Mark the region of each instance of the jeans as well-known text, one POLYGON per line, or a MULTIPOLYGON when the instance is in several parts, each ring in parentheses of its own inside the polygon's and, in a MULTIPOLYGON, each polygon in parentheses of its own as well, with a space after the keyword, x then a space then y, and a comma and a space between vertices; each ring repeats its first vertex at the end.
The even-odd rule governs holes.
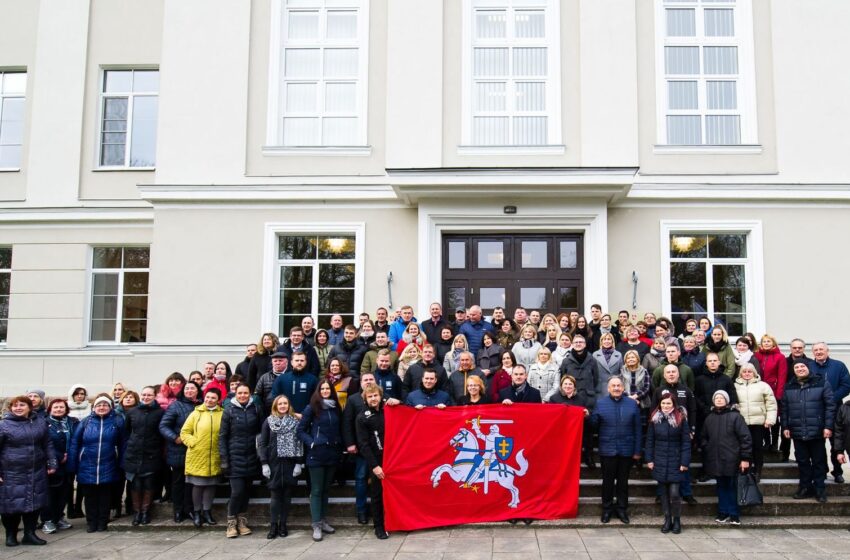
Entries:
POLYGON ((368 485, 368 472, 366 461, 361 455, 356 455, 355 462, 354 478, 355 484, 356 510, 358 513, 366 511, 367 507, 368 485))
POLYGON ((735 517, 739 517, 739 510, 737 502, 737 481, 736 476, 718 476, 716 479, 716 490, 718 497, 718 511, 721 516, 727 515, 735 517))
POLYGON ((800 489, 813 489, 819 493, 825 492, 825 480, 828 470, 825 446, 825 441, 822 437, 809 440, 795 439, 793 439, 796 459, 799 471, 799 483, 800 489))
POLYGON ((603 456, 600 458, 602 474, 602 498, 603 510, 609 513, 613 511, 614 507, 614 498, 616 492, 616 506, 618 511, 622 512, 626 512, 628 507, 628 485, 629 471, 633 463, 632 457, 614 456, 603 456))
POLYGON ((329 495, 329 489, 332 483, 336 466, 325 466, 321 467, 308 467, 311 479, 310 500, 311 519, 314 524, 325 520, 329 495))

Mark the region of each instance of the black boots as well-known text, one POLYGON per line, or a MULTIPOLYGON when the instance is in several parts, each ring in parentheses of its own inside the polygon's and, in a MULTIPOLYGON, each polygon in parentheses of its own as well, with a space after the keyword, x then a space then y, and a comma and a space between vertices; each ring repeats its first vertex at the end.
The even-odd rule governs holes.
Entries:
POLYGON ((141 509, 140 522, 142 525, 146 525, 150 524, 150 510, 153 500, 153 492, 149 490, 144 490, 141 495, 141 509))
POLYGON ((201 518, 203 523, 210 525, 215 525, 217 524, 216 520, 212 517, 211 510, 203 510, 201 513, 201 518))
POLYGON ((661 529, 661 532, 666 534, 670 532, 672 527, 672 520, 670 515, 665 515, 664 522, 661 529))
POLYGON ((267 539, 271 540, 277 538, 280 526, 279 523, 271 523, 270 526, 269 531, 267 535, 267 539))
POLYGON ((192 520, 193 524, 196 528, 201 528, 203 521, 200 509, 195 511, 190 511, 189 516, 192 520))
POLYGON ((131 490, 130 494, 131 496, 134 515, 132 523, 133 526, 137 526, 141 524, 142 520, 142 507, 141 503, 142 501, 141 492, 135 490, 131 490))
POLYGON ((388 534, 382 526, 377 526, 379 527, 375 527, 375 534, 378 539, 384 540, 389 538, 388 534))
POLYGON ((672 529, 672 533, 676 534, 680 534, 682 530, 680 519, 679 517, 675 517, 674 519, 673 517, 672 529))
POLYGON ((38 516, 38 512, 34 512, 32 513, 24 514, 23 521, 24 528, 23 537, 21 540, 21 544, 30 545, 44 545, 48 542, 36 535, 36 528, 38 516))
POLYGON ((19 545, 17 538, 18 529, 11 530, 7 528, 6 531, 6 547, 12 547, 19 545))

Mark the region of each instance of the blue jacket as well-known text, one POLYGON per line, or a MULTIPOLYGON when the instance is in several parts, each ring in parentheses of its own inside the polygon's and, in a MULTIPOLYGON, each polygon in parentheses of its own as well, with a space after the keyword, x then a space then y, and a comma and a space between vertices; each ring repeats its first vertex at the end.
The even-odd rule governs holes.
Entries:
POLYGON ((836 406, 836 402, 830 385, 822 376, 811 374, 802 385, 796 376, 791 376, 786 385, 782 398, 783 426, 790 430, 792 438, 807 440, 823 438, 823 429, 833 429, 836 406))
POLYGON ((427 392, 421 388, 408 394, 405 404, 409 406, 414 406, 423 405, 427 407, 432 407, 440 404, 449 405, 451 404, 451 399, 448 393, 438 389, 427 392))
POLYGON ((599 441, 599 454, 606 457, 615 456, 631 457, 641 453, 642 435, 640 409, 638 404, 632 399, 624 396, 616 400, 607 395, 598 399, 591 417, 592 424, 598 427, 599 441))
POLYGON ((15 514, 35 512, 47 507, 48 481, 47 468, 56 468, 57 464, 47 425, 43 417, 32 414, 26 417, 19 417, 7 411, 0 425, 0 476, 4 480, 0 487, 0 514, 15 514))
POLYGON ((104 484, 118 481, 122 478, 119 473, 119 466, 123 456, 124 446, 124 420, 112 411, 104 417, 97 416, 94 412, 88 417, 82 420, 76 429, 71 440, 71 448, 68 461, 67 470, 77 474, 77 481, 82 484, 104 484))
POLYGON ((408 391, 401 379, 396 373, 391 370, 384 370, 376 369, 374 372, 376 384, 382 388, 384 399, 395 398, 404 403, 409 392, 408 391))
POLYGON ((271 397, 272 402, 280 394, 286 395, 290 402, 291 407, 295 412, 300 413, 308 406, 310 399, 318 384, 318 378, 314 375, 305 371, 297 373, 290 369, 276 378, 272 386, 271 397))
POLYGON ((680 362, 685 364, 691 368, 695 378, 699 377, 704 373, 706 354, 702 352, 697 346, 692 352, 683 352, 680 358, 680 362))
POLYGON ((459 329, 459 334, 463 334, 466 338, 469 346, 469 350, 475 357, 483 345, 482 340, 483 334, 486 332, 494 333, 493 328, 490 323, 482 319, 481 321, 474 323, 467 321, 462 324, 459 329))
POLYGON ((182 444, 176 444, 175 441, 180 435, 180 431, 189 416, 199 403, 191 403, 183 397, 180 397, 169 405, 160 421, 159 427, 159 431, 166 442, 166 461, 169 466, 176 467, 185 466, 185 460, 187 448, 182 444))
MULTIPOLYGON (((836 403, 841 404, 843 400, 850 392, 850 374, 846 365, 842 362, 828 357, 824 364, 819 364, 814 360, 810 362, 809 368, 812 375, 821 375, 829 382, 836 403)), ((789 373, 789 378, 793 373, 793 366, 789 373)))
POLYGON ((404 331, 410 322, 417 323, 418 325, 418 319, 414 316, 409 322, 406 322, 399 316, 390 326, 388 335, 389 337, 392 350, 396 350, 398 342, 402 339, 404 331))
POLYGON ((647 430, 646 451, 645 458, 647 463, 654 463, 654 467, 651 473, 653 479, 661 483, 682 482, 685 474, 680 471, 681 466, 690 466, 691 448, 690 427, 683 414, 682 423, 674 426, 658 411, 655 416, 649 420, 647 430))
POLYGON ((307 406, 303 411, 297 430, 297 436, 304 444, 306 459, 306 465, 310 467, 333 466, 340 461, 342 449, 341 424, 341 416, 339 408, 323 408, 318 416, 315 415, 312 406, 307 406))

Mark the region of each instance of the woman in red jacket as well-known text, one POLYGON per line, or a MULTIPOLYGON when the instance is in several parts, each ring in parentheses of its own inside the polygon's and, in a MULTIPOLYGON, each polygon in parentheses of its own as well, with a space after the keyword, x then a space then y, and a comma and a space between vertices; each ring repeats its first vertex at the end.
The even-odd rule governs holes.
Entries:
MULTIPOLYGON (((779 349, 776 339, 771 334, 764 334, 761 338, 759 349, 755 352, 755 356, 761 366, 761 379, 771 387, 778 403, 781 401, 787 378, 787 362, 786 358, 779 349)), ((779 418, 769 432, 765 432, 764 448, 769 449, 780 450, 780 435, 782 431, 780 425, 784 423, 783 412, 780 404, 779 418)), ((753 442, 754 446, 759 442, 753 442)))

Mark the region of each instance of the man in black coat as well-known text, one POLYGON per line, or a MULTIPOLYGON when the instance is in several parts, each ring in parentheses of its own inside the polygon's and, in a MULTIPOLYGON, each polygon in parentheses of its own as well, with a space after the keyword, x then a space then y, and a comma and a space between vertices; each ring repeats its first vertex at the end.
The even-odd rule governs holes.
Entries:
POLYGON ((451 328, 451 325, 444 318, 441 304, 437 302, 433 302, 429 308, 430 318, 420 324, 420 328, 425 335, 427 339, 431 344, 435 344, 440 341, 440 335, 442 328, 447 327, 451 328))
MULTIPOLYGON (((357 445, 357 441, 355 421, 358 415, 366 410, 367 406, 361 393, 349 394, 343 413, 341 430, 343 442, 347 452, 355 458, 355 468, 354 473, 357 519, 359 524, 366 524, 368 520, 369 509, 367 503, 368 488, 367 483, 368 479, 367 464, 357 445)), ((371 387, 376 385, 374 372, 362 373, 360 377, 361 390, 371 387)))
POLYGON ((525 366, 521 364, 518 364, 513 367, 511 375, 512 381, 512 386, 502 389, 499 393, 499 397, 503 404, 507 405, 511 405, 515 403, 542 403, 541 393, 536 389, 527 384, 527 372, 525 366))
POLYGON ((343 332, 343 340, 333 346, 329 352, 326 362, 327 364, 332 358, 337 358, 343 362, 347 367, 352 376, 356 376, 360 370, 361 364, 366 353, 369 349, 367 345, 363 344, 357 337, 357 329, 352 325, 347 325, 343 332))
POLYGON ((426 343, 422 349, 422 360, 411 365, 407 371, 403 382, 410 393, 420 387, 423 374, 425 370, 429 368, 435 370, 437 377, 437 388, 445 391, 449 393, 451 389, 448 376, 443 365, 437 362, 434 346, 426 343))
POLYGON ((292 361, 292 354, 295 352, 304 352, 307 361, 306 371, 317 377, 321 374, 321 368, 319 359, 315 349, 312 345, 305 340, 305 335, 302 327, 295 326, 290 329, 288 340, 278 345, 276 352, 281 352, 287 355, 290 362, 292 361))
MULTIPOLYGON (((700 442, 702 427, 713 406, 713 396, 717 390, 724 390, 728 395, 730 400, 729 405, 737 404, 737 392, 731 378, 724 373, 724 367, 720 362, 719 357, 715 352, 707 353, 704 374, 695 380, 695 389, 694 394, 697 406, 696 433, 696 440, 700 442)), ((698 478, 699 482, 706 482, 710 479, 704 474, 698 478)))
POLYGON ((384 420, 382 394, 381 389, 375 386, 371 386, 362 391, 368 408, 356 416, 356 426, 357 444, 365 459, 370 475, 370 482, 375 536, 379 539, 387 539, 389 536, 384 528, 384 513, 382 495, 382 482, 385 477, 382 467, 382 463, 384 444, 384 420))

